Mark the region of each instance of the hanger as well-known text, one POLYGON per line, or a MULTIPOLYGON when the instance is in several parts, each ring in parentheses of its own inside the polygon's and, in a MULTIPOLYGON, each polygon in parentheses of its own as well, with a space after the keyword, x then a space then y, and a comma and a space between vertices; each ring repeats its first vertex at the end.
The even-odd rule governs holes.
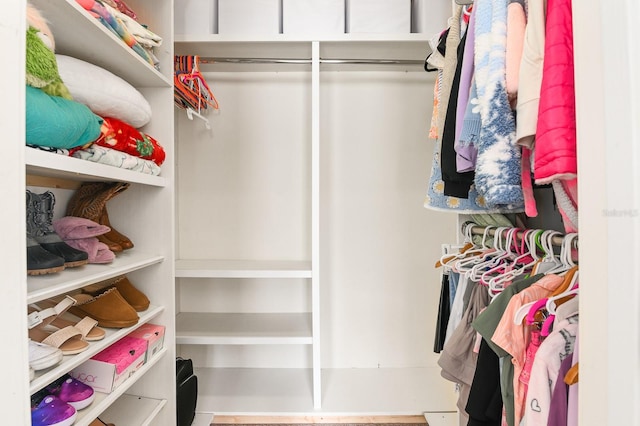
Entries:
POLYGON ((482 276, 490 269, 494 272, 504 265, 503 263, 512 255, 507 249, 508 239, 510 236, 509 232, 514 228, 506 227, 497 227, 494 236, 494 245, 495 251, 487 254, 480 263, 475 264, 467 273, 470 279, 479 282, 482 280, 482 276), (509 233, 509 237, 505 235, 509 233))
MULTIPOLYGON (((494 266, 484 272, 481 276, 480 282, 484 285, 488 286, 491 290, 495 290, 490 284, 491 279, 497 276, 501 276, 506 273, 509 273, 512 269, 516 258, 518 257, 519 253, 514 253, 512 249, 515 238, 519 229, 517 228, 512 228, 507 231, 504 252, 504 254, 499 262, 494 266), (494 274, 498 273, 498 275, 494 274)), ((489 293, 494 293, 493 291, 489 293)))
POLYGON ((536 244, 543 250, 544 256, 536 267, 534 267, 534 274, 540 273, 544 273, 546 274, 553 270, 562 266, 561 260, 554 254, 552 241, 555 236, 563 236, 560 232, 552 230, 546 230, 537 236, 536 244))
POLYGON ((578 383, 579 375, 579 363, 576 363, 569 369, 564 378, 564 382, 568 385, 572 385, 578 383))
POLYGON ((214 95, 200 71, 199 66, 199 56, 174 56, 174 101, 176 105, 186 110, 187 116, 192 121, 194 116, 203 120, 207 129, 211 129, 208 119, 203 116, 202 112, 210 106, 215 110, 219 110, 219 105, 214 95))
POLYGON ((456 261, 452 268, 460 273, 465 273, 470 271, 473 266, 486 259, 494 253, 496 252, 496 249, 491 247, 487 244, 487 240, 490 230, 498 228, 490 225, 485 227, 482 238, 480 247, 470 255, 456 261))
MULTIPOLYGON (((548 273, 564 272, 565 279, 556 290, 551 293, 550 298, 562 294, 565 290, 570 289, 577 279, 577 266, 573 261, 571 255, 571 249, 577 234, 567 234, 562 242, 560 254, 557 258, 558 265, 547 272, 548 273)), ((520 307, 516 312, 514 316, 514 323, 521 324, 524 317, 529 325, 542 320, 537 316, 537 312, 544 308, 546 309, 549 296, 534 302, 527 303, 520 307)), ((545 251, 551 250, 551 241, 555 231, 553 231, 547 234, 546 238, 542 237, 542 245, 545 251)), ((546 323, 546 330, 550 327, 553 317, 550 322, 547 317, 544 318, 543 327, 546 323)), ((561 297, 568 296, 568 294, 561 297)))
POLYGON ((556 308, 569 300, 574 297, 579 293, 579 289, 577 286, 560 295, 554 296, 549 297, 545 305, 548 315, 544 321, 541 328, 541 336, 545 337, 549 335, 556 316, 556 308))
POLYGON ((465 237, 465 243, 463 247, 459 251, 457 254, 452 255, 448 253, 444 254, 436 263, 435 266, 436 268, 447 265, 448 263, 457 259, 463 258, 467 256, 467 252, 475 246, 473 240, 471 231, 473 226, 476 225, 472 222, 465 222, 463 225, 463 234, 465 237))
POLYGON ((495 291, 497 289, 502 289, 520 275, 531 271, 531 268, 537 263, 539 259, 536 252, 535 237, 536 230, 524 230, 521 238, 520 255, 513 260, 513 269, 497 276, 492 277, 489 281, 489 287, 495 291))
POLYGON ((201 114, 192 109, 192 108, 188 107, 187 109, 186 107, 186 113, 189 120, 193 120, 194 116, 204 121, 206 129, 210 130, 211 126, 208 119, 201 114))

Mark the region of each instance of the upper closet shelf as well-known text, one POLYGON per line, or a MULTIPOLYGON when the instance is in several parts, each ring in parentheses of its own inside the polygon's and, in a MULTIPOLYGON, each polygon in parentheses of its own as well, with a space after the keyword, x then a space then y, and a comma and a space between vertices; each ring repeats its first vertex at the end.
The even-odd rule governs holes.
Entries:
POLYGON ((40 176, 61 178, 76 181, 119 181, 142 184, 161 187, 166 186, 166 179, 161 176, 154 176, 147 174, 89 161, 82 159, 51 153, 41 150, 35 148, 25 147, 26 151, 25 155, 26 169, 27 174, 40 176))
MULTIPOLYGON (((332 64, 322 63, 322 70, 392 70, 400 68, 410 70, 421 70, 425 59, 430 52, 428 41, 429 37, 425 34, 387 35, 381 34, 343 34, 319 40, 320 60, 334 60, 411 61, 415 63, 394 65, 386 64, 332 64)), ((184 55, 198 55, 204 58, 258 58, 311 60, 312 39, 304 38, 281 34, 266 38, 246 36, 232 37, 214 34, 198 36, 175 36, 175 54, 184 55)), ((309 64, 224 64, 217 64, 215 70, 224 71, 238 71, 291 70, 310 69, 309 64)), ((210 69, 205 65, 203 71, 210 69)))
POLYGON ((101 67, 119 76, 134 86, 139 87, 172 87, 172 77, 173 69, 164 70, 169 76, 164 75, 154 68, 137 54, 96 19, 87 12, 74 0, 32 0, 33 4, 40 10, 49 23, 56 43, 56 53, 74 57, 101 67))
POLYGON ((183 259, 181 260, 176 260, 175 271, 175 276, 179 278, 311 278, 312 274, 311 267, 311 262, 305 261, 255 261, 233 260, 195 260, 183 259))

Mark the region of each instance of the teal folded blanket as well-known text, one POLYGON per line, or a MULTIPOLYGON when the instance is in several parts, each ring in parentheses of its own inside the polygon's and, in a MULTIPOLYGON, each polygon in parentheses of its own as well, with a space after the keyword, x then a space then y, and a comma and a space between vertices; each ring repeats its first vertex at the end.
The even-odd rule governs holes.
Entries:
POLYGON ((68 149, 84 145, 94 141, 100 136, 100 130, 103 119, 96 115, 86 106, 80 103, 55 96, 51 96, 39 89, 26 86, 26 143, 39 146, 68 149))

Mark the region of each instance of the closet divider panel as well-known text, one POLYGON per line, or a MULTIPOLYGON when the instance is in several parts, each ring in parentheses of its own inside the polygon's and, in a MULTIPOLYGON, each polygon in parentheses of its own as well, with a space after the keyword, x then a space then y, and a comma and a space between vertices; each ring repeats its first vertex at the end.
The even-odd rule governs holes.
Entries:
POLYGON ((24 196, 25 192, 24 173, 25 103, 24 85, 25 77, 25 3, 13 1, 3 5, 3 10, 0 16, 0 49, 9 59, 3 67, 3 77, 0 81, 0 92, 9 102, 3 102, 0 108, 0 127, 3 132, 3 161, 0 170, 0 189, 3 199, 0 217, 4 225, 3 236, 5 242, 0 249, 4 287, 0 309, 5 319, 9 319, 2 333, 5 346, 2 353, 3 364, 12 368, 6 368, 3 375, 6 385, 0 393, 3 407, 14 407, 10 410, 3 410, 3 421, 9 424, 22 425, 30 423, 28 392, 29 388, 28 373, 27 319, 24 303, 27 287, 26 283, 25 216, 24 196))

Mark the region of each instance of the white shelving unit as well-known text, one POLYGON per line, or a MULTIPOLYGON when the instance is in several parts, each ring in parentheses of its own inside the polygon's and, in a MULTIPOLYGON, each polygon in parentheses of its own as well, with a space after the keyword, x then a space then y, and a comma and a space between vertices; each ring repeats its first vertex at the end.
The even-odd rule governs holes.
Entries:
MULTIPOLYGON (((334 261, 326 251, 336 242, 326 239, 330 200, 321 185, 332 166, 327 149, 322 144, 332 133, 320 101, 332 87, 332 75, 345 72, 414 74, 422 69, 430 35, 346 34, 319 40, 281 35, 265 38, 212 35, 175 37, 176 54, 196 55, 214 62, 200 67, 221 104, 221 113, 208 115, 214 129, 209 133, 196 122, 190 122, 176 109, 180 163, 178 181, 178 213, 176 277, 178 308, 176 328, 178 352, 195 360, 200 384, 198 412, 219 414, 276 413, 391 413, 414 414, 426 411, 455 411, 454 387, 442 379, 436 367, 380 368, 370 365, 351 368, 326 368, 319 359, 326 357, 325 332, 320 338, 320 324, 333 322, 331 306, 323 308, 322 289, 332 270, 325 265, 334 261), (265 102, 285 120, 266 112, 263 118, 252 106, 265 102), (273 299, 287 298, 289 292, 301 306, 291 307, 280 301, 274 309, 273 299), (300 63, 245 63, 260 58, 293 60, 300 63), (195 224, 194 208, 207 213, 204 228, 195 224), (238 62, 216 62, 216 58, 238 58, 238 62), (279 222, 278 213, 288 218, 289 225, 279 222), (254 133, 243 120, 253 120, 254 133), (400 60, 397 64, 377 63, 383 61, 400 60), (275 358, 271 366, 263 359, 275 358)), ((354 167, 352 175, 360 174, 354 167)))
POLYGON ((2 311, 11 325, 2 336, 16 348, 2 353, 2 360, 9 366, 7 378, 12 384, 10 392, 1 392, 4 408, 3 421, 8 424, 30 425, 30 396, 143 324, 151 322, 166 326, 165 348, 111 394, 97 393, 95 401, 79 413, 75 425, 86 426, 99 416, 106 420, 112 418, 119 424, 148 425, 173 425, 175 421, 175 355, 174 214, 173 77, 172 2, 157 3, 149 0, 133 0, 128 3, 151 29, 164 38, 164 45, 155 52, 160 62, 160 70, 154 69, 73 0, 32 0, 48 22, 56 42, 56 53, 72 56, 107 69, 135 86, 151 104, 154 118, 141 130, 155 137, 166 151, 168 160, 162 167, 161 176, 152 176, 37 150, 25 146, 24 42, 26 1, 12 2, 0 20, 3 37, 3 51, 7 51, 18 69, 7 74, 7 85, 14 91, 2 90, 14 99, 10 111, 3 107, 2 129, 9 135, 6 146, 13 158, 3 162, 2 191, 8 209, 3 209, 2 218, 10 227, 11 252, 3 250, 3 276, 12 289, 3 295, 2 311), (37 192, 52 191, 56 194, 54 217, 62 217, 66 208, 65 202, 83 181, 123 181, 131 184, 127 191, 108 204, 111 223, 134 242, 135 247, 106 265, 91 264, 48 275, 26 276, 25 215, 24 197, 28 180, 29 189, 37 192), (27 305, 78 290, 85 286, 127 273, 133 284, 149 297, 152 303, 146 311, 138 313, 140 319, 136 325, 121 329, 106 329, 106 338, 90 344, 88 349, 77 355, 64 357, 58 365, 36 373, 35 378, 29 382, 27 318, 27 305))

